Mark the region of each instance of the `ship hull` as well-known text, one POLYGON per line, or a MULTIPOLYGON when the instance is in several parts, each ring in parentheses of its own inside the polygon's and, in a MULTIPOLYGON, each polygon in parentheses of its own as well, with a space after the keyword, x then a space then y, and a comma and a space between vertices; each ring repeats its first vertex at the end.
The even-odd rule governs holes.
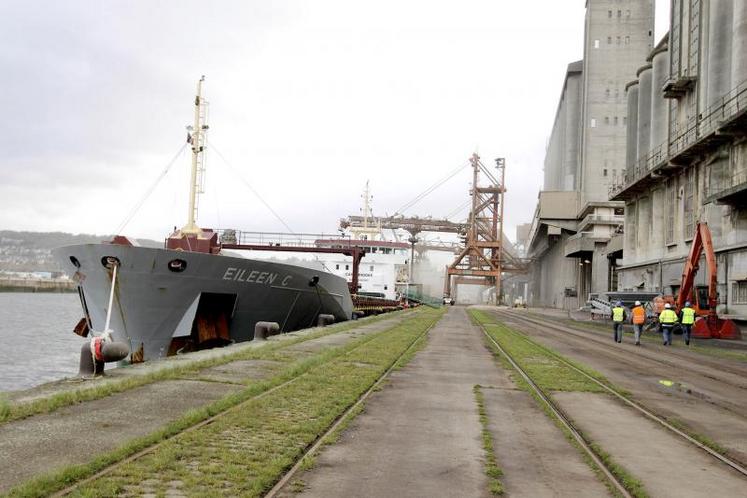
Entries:
POLYGON ((142 349, 144 359, 155 359, 173 353, 172 339, 195 338, 195 321, 219 314, 230 341, 241 342, 253 339, 255 324, 259 321, 278 322, 283 333, 315 325, 319 314, 332 314, 338 322, 352 318, 352 303, 346 281, 342 278, 325 272, 286 264, 211 254, 110 244, 86 244, 59 248, 54 251, 55 257, 78 282, 83 309, 93 329, 99 331, 105 327, 109 295, 112 284, 112 270, 104 265, 108 257, 119 261, 110 324, 115 339, 127 343, 133 352, 142 349))

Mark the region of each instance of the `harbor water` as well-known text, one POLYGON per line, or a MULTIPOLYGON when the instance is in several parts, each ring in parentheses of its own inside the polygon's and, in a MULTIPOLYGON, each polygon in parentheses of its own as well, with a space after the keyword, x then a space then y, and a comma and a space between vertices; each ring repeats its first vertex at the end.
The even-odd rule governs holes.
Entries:
POLYGON ((85 340, 72 332, 73 327, 82 316, 78 295, 74 293, 0 293, 0 338, 2 342, 0 349, 0 392, 25 389, 46 382, 77 375, 80 349, 85 340))

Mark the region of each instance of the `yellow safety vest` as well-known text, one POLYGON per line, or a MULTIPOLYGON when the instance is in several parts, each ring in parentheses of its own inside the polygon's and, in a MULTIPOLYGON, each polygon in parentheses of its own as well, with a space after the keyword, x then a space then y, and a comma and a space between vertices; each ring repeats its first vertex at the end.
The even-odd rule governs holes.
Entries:
POLYGON ((682 324, 688 324, 690 325, 694 323, 695 319, 695 310, 691 308, 687 307, 686 307, 682 309, 682 324))
POLYGON ((659 317, 659 321, 663 324, 673 324, 677 322, 677 316, 675 312, 670 309, 666 309, 661 312, 659 317))
POLYGON ((616 307, 612 309, 613 322, 623 322, 624 308, 620 307, 616 307))

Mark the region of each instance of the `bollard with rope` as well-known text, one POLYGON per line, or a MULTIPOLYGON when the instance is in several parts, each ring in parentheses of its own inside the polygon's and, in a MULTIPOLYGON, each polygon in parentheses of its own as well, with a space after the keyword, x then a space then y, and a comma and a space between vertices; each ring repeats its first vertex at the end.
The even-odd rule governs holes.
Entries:
POLYGON ((92 331, 92 336, 89 342, 81 347, 81 352, 79 368, 79 376, 84 377, 100 375, 104 373, 105 362, 118 361, 124 359, 129 353, 129 346, 125 343, 113 340, 111 327, 111 316, 118 269, 121 263, 114 257, 105 257, 105 266, 112 269, 112 278, 104 330, 100 332, 92 331))

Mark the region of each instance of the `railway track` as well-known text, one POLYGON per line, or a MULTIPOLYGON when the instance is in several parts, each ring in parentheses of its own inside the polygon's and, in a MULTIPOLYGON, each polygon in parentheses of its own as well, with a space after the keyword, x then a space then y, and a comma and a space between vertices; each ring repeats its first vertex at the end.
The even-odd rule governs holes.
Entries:
MULTIPOLYGON (((671 424, 663 418, 647 408, 629 398, 614 388, 602 382, 580 369, 560 355, 546 348, 542 348, 552 357, 594 383, 611 395, 643 416, 656 423, 666 430, 706 453, 714 459, 723 464, 747 478, 747 468, 738 462, 713 450, 671 424)), ((544 392, 532 381, 530 377, 481 325, 481 330, 492 344, 500 351, 517 371, 528 383, 533 390, 559 419, 562 424, 570 430, 573 436, 594 461, 604 469, 606 469, 591 449, 580 432, 575 428, 570 420, 548 395, 544 392)), ((623 485, 608 469, 603 471, 618 488, 623 485)), ((522 332, 512 332, 531 345, 538 346, 535 342, 526 337, 522 332)), ((508 313, 497 312, 498 315, 508 315, 508 313)), ((630 496, 626 490, 624 494, 630 496)))
MULTIPOLYGON (((662 358, 662 350, 652 351, 643 348, 635 350, 635 357, 639 365, 650 365, 652 369, 658 369, 661 375, 672 376, 672 372, 682 372, 685 377, 696 375, 708 382, 715 382, 718 386, 710 385, 706 392, 688 387, 687 393, 694 397, 724 410, 742 419, 746 419, 747 407, 744 403, 747 397, 743 391, 747 391, 747 367, 728 369, 725 363, 714 363, 699 364, 700 358, 695 359, 688 355, 670 359, 662 358), (724 386, 728 388, 729 393, 719 395, 718 390, 723 390, 724 386), (709 369, 706 364, 712 364, 709 369)), ((597 333, 589 331, 582 331, 514 312, 500 310, 493 312, 516 326, 521 327, 530 324, 540 328, 543 334, 552 334, 554 338, 561 337, 564 342, 570 345, 575 344, 587 351, 593 350, 624 364, 629 364, 631 360, 630 352, 618 351, 610 347, 609 341, 604 339, 597 333)), ((671 350, 666 351, 671 355, 671 350)))
MULTIPOLYGON (((743 366, 738 366, 733 363, 727 363, 699 353, 685 349, 669 348, 666 353, 671 357, 674 357, 691 362, 697 358, 697 363, 694 367, 706 367, 723 372, 727 372, 744 379, 747 378, 747 363, 743 366)), ((569 330, 587 337, 591 337, 595 338, 597 342, 608 344, 605 340, 601 339, 600 334, 596 332, 569 324, 561 325, 533 314, 527 314, 509 310, 502 310, 500 311, 528 320, 565 331, 569 330)), ((649 355, 645 351, 642 353, 651 359, 658 361, 662 361, 662 357, 649 355)), ((742 385, 747 389, 747 381, 742 385)), ((650 332, 644 331, 644 336, 650 332)), ((713 373, 707 371, 704 373, 713 373)))
POLYGON ((386 379, 402 358, 410 352, 418 343, 438 322, 434 322, 413 341, 407 349, 402 352, 368 390, 363 393, 344 413, 340 415, 333 425, 312 444, 297 461, 292 468, 288 470, 265 496, 265 498, 275 498, 283 488, 288 485, 301 468, 305 459, 312 455, 323 445, 325 440, 337 430, 348 418, 381 384, 386 379))
MULTIPOLYGON (((159 442, 141 450, 100 470, 94 474, 52 494, 51 497, 60 497, 67 496, 84 486, 110 474, 125 465, 133 462, 157 450, 166 444, 176 439, 207 426, 228 415, 240 410, 249 404, 261 399, 298 381, 306 376, 309 372, 304 372, 295 377, 247 399, 238 404, 231 407, 177 433, 159 442)), ((329 429, 315 441, 291 469, 280 480, 267 496, 274 496, 292 477, 299 469, 305 457, 317 450, 327 436, 336 430, 349 415, 356 408, 382 383, 399 362, 438 322, 437 320, 414 339, 410 344, 391 364, 367 391, 363 393, 355 403, 341 415, 329 429)), ((367 345, 369 341, 364 341, 356 347, 343 353, 346 356, 367 345)), ((332 356, 328 361, 334 361, 341 356, 332 356)))
MULTIPOLYGON (((747 366, 740 368, 732 366, 723 362, 718 362, 705 358, 697 358, 697 362, 689 355, 683 355, 667 349, 667 355, 676 355, 676 361, 663 357, 661 351, 655 352, 642 348, 636 350, 636 358, 667 368, 684 369, 705 378, 733 387, 742 391, 747 391, 747 366)), ((551 321, 527 316, 522 313, 501 310, 493 311, 499 316, 511 319, 515 324, 517 320, 538 326, 543 327, 543 332, 551 331, 561 333, 565 340, 570 336, 575 340, 583 341, 583 346, 587 347, 591 343, 603 349, 605 354, 626 361, 630 361, 630 355, 624 352, 611 350, 609 340, 601 337, 599 333, 581 330, 569 326, 559 325, 551 321)))
POLYGON ((487 331, 482 325, 479 326, 486 337, 494 346, 499 351, 526 382, 532 390, 554 415, 562 426, 566 428, 574 439, 585 453, 595 464, 619 493, 626 498, 632 498, 623 482, 614 474, 597 454, 593 450, 590 445, 580 432, 575 427, 572 422, 565 414, 557 404, 546 394, 518 364, 514 359, 487 331))

